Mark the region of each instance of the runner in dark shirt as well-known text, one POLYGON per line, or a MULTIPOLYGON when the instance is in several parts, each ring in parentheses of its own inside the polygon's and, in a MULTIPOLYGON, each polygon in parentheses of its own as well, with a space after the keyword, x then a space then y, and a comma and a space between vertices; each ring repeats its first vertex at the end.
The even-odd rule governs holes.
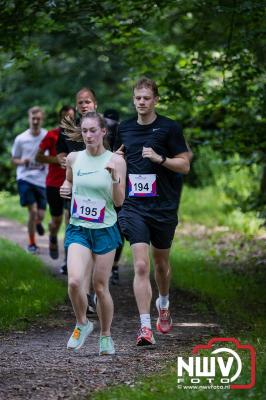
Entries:
MULTIPOLYGON (((136 197, 131 196, 129 192, 129 187, 133 189, 139 187, 143 184, 144 189, 143 193, 145 196, 145 181, 140 180, 130 184, 130 175, 128 178, 128 195, 123 205, 123 209, 132 209, 144 216, 153 217, 162 222, 177 222, 177 217, 176 212, 178 204, 178 198, 177 193, 180 186, 178 176, 176 172, 169 169, 160 164, 161 158, 158 163, 152 161, 148 158, 143 158, 142 153, 144 147, 151 148, 160 156, 172 158, 176 155, 188 151, 182 132, 181 126, 170 119, 156 114, 156 119, 150 124, 140 125, 135 117, 120 124, 119 129, 118 142, 116 147, 123 143, 128 167, 128 174, 152 174, 156 175, 156 186, 155 193, 151 193, 146 197, 141 193, 136 193, 136 197)), ((147 189, 150 186, 146 184, 147 189)))
POLYGON ((156 343, 151 329, 150 306, 152 295, 149 274, 150 270, 149 249, 151 243, 154 262, 155 277, 159 292, 159 296, 155 303, 159 314, 156 326, 158 331, 165 334, 171 330, 172 324, 169 308, 170 267, 169 260, 170 249, 177 223, 178 191, 180 187, 177 173, 185 174, 189 173, 189 160, 188 151, 180 125, 168 118, 155 114, 155 107, 159 97, 158 90, 155 82, 147 78, 143 78, 135 84, 133 98, 137 113, 137 117, 121 123, 119 127, 117 141, 115 146, 118 154, 124 154, 127 164, 127 189, 126 198, 119 214, 119 221, 122 232, 130 243, 133 255, 135 275, 133 284, 135 296, 140 316, 141 327, 137 337, 137 345, 150 345, 156 343))
MULTIPOLYGON (((93 90, 89 88, 83 88, 76 94, 76 108, 78 113, 76 123, 78 126, 80 123, 80 117, 84 115, 90 111, 94 111, 97 107, 97 103, 95 94, 93 90)), ((80 151, 85 149, 85 144, 81 141, 79 142, 66 139, 68 138, 62 133, 61 133, 58 140, 57 145, 57 152, 59 161, 62 167, 66 168, 66 157, 70 152, 75 151, 80 151)))

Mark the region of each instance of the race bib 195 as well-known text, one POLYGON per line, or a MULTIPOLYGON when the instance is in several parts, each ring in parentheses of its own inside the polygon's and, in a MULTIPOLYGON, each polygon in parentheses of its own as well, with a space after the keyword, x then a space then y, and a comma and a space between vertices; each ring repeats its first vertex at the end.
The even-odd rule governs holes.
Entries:
POLYGON ((105 210, 105 206, 106 204, 105 200, 97 200, 89 199, 83 196, 75 195, 74 194, 72 212, 72 217, 87 221, 98 223, 102 223, 104 220, 105 210))
POLYGON ((129 174, 128 193, 129 197, 153 197, 157 196, 156 185, 156 174, 129 174))

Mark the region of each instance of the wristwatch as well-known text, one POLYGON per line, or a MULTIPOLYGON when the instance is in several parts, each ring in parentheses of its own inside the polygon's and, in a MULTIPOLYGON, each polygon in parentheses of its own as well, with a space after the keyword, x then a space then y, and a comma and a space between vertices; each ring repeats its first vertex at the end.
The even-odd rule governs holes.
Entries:
POLYGON ((166 161, 166 156, 165 155, 161 155, 162 159, 162 161, 158 164, 161 165, 166 161))

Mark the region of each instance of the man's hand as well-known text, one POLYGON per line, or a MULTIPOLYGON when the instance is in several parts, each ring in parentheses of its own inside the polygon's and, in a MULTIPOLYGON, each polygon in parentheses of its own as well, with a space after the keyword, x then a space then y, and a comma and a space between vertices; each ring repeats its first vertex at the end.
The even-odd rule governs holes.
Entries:
POLYGON ((12 161, 15 166, 22 166, 29 167, 31 160, 28 158, 20 158, 12 157, 12 161))
POLYGON ((66 169, 66 157, 65 153, 61 153, 57 155, 57 159, 59 164, 60 164, 61 168, 66 169))
POLYGON ((22 165, 26 165, 24 166, 29 167, 31 160, 27 158, 20 160, 22 161, 22 165))
POLYGON ((162 162, 162 156, 158 154, 150 147, 143 147, 142 153, 142 157, 150 159, 150 161, 155 162, 153 163, 158 163, 158 164, 162 162))
POLYGON ((60 188, 60 196, 63 198, 67 199, 71 199, 72 191, 72 184, 69 182, 67 181, 66 180, 60 188))
POLYGON ((124 144, 123 144, 115 151, 115 155, 116 154, 123 157, 123 159, 125 155, 124 150, 124 144))

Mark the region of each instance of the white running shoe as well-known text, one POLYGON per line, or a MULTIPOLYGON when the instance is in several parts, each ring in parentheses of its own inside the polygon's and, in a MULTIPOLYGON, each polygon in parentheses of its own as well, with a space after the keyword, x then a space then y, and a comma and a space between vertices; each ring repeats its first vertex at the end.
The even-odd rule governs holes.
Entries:
POLYGON ((67 344, 67 348, 70 349, 76 350, 80 349, 83 345, 87 337, 92 333, 93 329, 93 323, 88 320, 87 324, 85 325, 79 325, 77 324, 67 344))

